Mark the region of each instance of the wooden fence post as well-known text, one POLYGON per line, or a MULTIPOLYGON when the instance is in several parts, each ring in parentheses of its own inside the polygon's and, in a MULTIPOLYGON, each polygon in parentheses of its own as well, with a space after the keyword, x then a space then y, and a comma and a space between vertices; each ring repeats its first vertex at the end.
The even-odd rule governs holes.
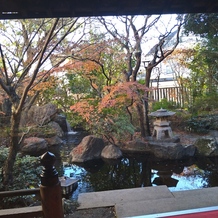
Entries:
POLYGON ((58 173, 55 168, 54 165, 56 159, 55 155, 49 152, 45 152, 41 157, 41 163, 43 166, 42 174, 40 175, 41 177, 40 193, 41 197, 42 207, 44 218, 63 218, 64 214, 62 204, 62 192, 60 182, 58 177, 58 173))

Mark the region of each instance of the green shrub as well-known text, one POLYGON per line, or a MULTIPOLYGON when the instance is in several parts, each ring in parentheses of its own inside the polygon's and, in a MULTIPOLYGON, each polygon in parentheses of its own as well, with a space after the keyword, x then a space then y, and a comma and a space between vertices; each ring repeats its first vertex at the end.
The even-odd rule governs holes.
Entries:
MULTIPOLYGON (((23 189, 38 188, 40 183, 40 174, 42 171, 42 166, 40 165, 39 158, 35 157, 27 156, 23 156, 23 157, 18 154, 15 162, 13 174, 13 184, 8 187, 9 190, 16 190, 23 189)), ((29 204, 26 202, 30 202, 30 199, 32 199, 32 196, 25 196, 21 197, 5 198, 3 201, 4 207, 7 207, 7 205, 19 205, 22 203, 24 205, 29 204)), ((7 148, 1 148, 0 153, 0 182, 1 180, 0 186, 0 190, 3 190, 3 186, 2 182, 3 178, 2 172, 2 168, 6 159, 8 155, 9 149, 7 148)))
POLYGON ((152 111, 155 111, 162 108, 169 110, 175 110, 177 108, 177 104, 174 102, 173 101, 169 101, 165 98, 160 101, 152 103, 152 111))
POLYGON ((208 113, 212 112, 218 109, 218 103, 217 98, 218 100, 218 94, 216 93, 208 93, 208 94, 196 98, 192 108, 193 115, 208 115, 208 113))
POLYGON ((186 123, 186 130, 187 130, 191 132, 202 133, 207 133, 209 131, 211 124, 211 119, 208 117, 204 117, 196 116, 198 117, 193 117, 187 120, 186 123))
MULTIPOLYGON (((38 187, 40 182, 40 178, 39 176, 42 170, 42 166, 40 165, 40 161, 38 157, 32 157, 28 155, 24 156, 22 156, 18 154, 15 162, 13 174, 13 185, 9 187, 11 190, 20 189, 30 188, 34 187, 38 187)), ((0 162, 1 166, 0 168, 0 172, 2 172, 2 167, 3 167, 5 161, 8 155, 9 149, 7 148, 2 148, 0 151, 0 162)), ((2 181, 2 173, 0 175, 0 181, 2 181)), ((2 183, 0 183, 0 188, 2 188, 2 183)))
POLYGON ((98 124, 96 121, 96 125, 91 128, 90 130, 92 133, 93 134, 105 137, 109 141, 112 143, 115 143, 109 139, 115 139, 121 141, 126 140, 129 136, 129 135, 134 133, 135 129, 133 125, 130 122, 129 117, 124 114, 120 113, 119 114, 112 116, 107 115, 107 119, 106 120, 104 116, 103 118, 98 120, 98 124), (108 123, 107 121, 108 119, 108 123))

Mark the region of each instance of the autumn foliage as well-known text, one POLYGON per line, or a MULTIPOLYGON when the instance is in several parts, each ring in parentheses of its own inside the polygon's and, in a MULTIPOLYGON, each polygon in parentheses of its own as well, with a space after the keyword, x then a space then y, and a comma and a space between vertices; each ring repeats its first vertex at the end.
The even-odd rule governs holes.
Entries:
POLYGON ((70 107, 73 112, 77 114, 87 123, 89 128, 96 133, 102 135, 107 138, 114 139, 116 136, 116 140, 121 138, 126 139, 127 134, 133 134, 135 128, 131 120, 132 113, 135 113, 135 104, 142 104, 143 100, 145 100, 148 89, 143 85, 136 82, 126 82, 115 85, 107 86, 104 87, 104 96, 98 99, 96 98, 88 98, 81 100, 77 103, 70 107))

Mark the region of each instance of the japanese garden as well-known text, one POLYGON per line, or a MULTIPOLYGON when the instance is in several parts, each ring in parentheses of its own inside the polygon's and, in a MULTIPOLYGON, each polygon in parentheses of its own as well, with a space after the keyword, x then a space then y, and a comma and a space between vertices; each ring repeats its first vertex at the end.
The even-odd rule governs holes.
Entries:
MULTIPOLYGON (((0 20, 0 141, 0 192, 24 189, 33 189, 39 187, 42 170, 40 158, 44 153, 49 151, 57 157, 55 165, 60 177, 77 178, 78 188, 67 197, 75 202, 79 193, 86 192, 151 186, 166 185, 172 190, 183 190, 218 186, 218 60, 218 13, 202 14, 158 15, 138 15, 124 16, 28 19, 0 20), (181 187, 177 184, 184 179, 197 183, 191 186, 187 183, 181 187)), ((1 209, 32 205, 37 200, 25 197, 0 198, 1 209)), ((72 212, 65 208, 67 213, 72 212)))

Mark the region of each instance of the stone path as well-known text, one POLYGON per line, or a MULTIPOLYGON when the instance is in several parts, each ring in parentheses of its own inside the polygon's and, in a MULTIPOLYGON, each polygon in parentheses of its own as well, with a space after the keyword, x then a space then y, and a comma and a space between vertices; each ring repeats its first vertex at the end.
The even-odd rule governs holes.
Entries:
POLYGON ((218 187, 208 188, 196 190, 184 191, 170 192, 167 186, 151 186, 153 187, 148 187, 118 190, 98 192, 87 193, 83 193, 79 195, 78 201, 80 205, 79 209, 95 208, 102 207, 106 207, 115 206, 115 211, 118 218, 126 217, 130 217, 155 214, 176 211, 186 210, 216 206, 218 206, 218 187))

